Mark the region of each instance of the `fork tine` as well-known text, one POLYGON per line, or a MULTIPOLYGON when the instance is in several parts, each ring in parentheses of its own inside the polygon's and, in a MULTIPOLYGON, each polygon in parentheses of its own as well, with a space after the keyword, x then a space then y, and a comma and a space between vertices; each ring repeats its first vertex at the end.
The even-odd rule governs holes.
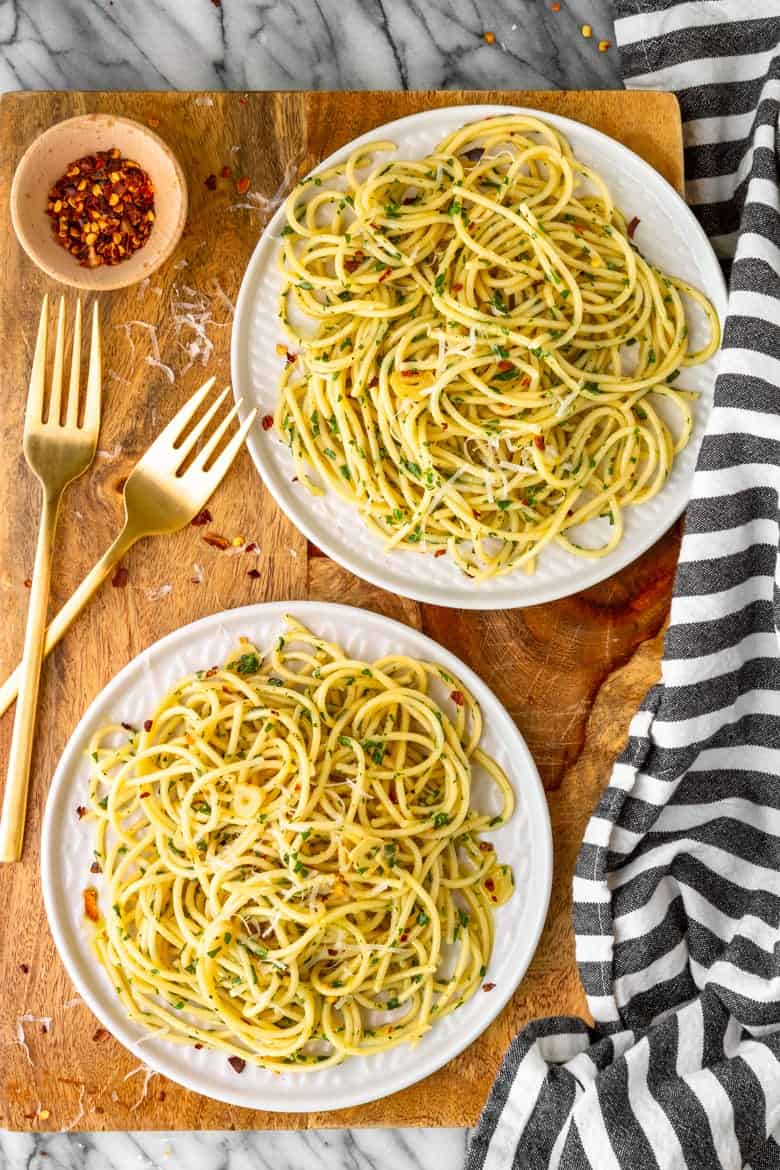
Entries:
POLYGON ((43 298, 30 381, 26 410, 26 416, 33 421, 41 421, 42 415, 44 393, 48 322, 48 296, 46 293, 43 298))
MULTIPOLYGON (((176 441, 179 437, 204 400, 214 384, 215 378, 211 377, 188 399, 157 437, 142 457, 139 465, 149 458, 149 462, 154 462, 166 452, 170 454, 176 441)), ((179 453, 177 449, 175 453, 177 457, 179 453)))
POLYGON ((101 374, 102 351, 101 342, 98 304, 95 300, 93 311, 89 366, 85 401, 84 428, 97 432, 100 426, 101 392, 102 379, 101 374))
MULTIPOLYGON (((254 408, 207 473, 212 485, 212 491, 218 486, 234 460, 244 442, 245 438, 257 415, 257 409, 254 408)), ((240 400, 235 409, 242 404, 240 400)))
MULTIPOLYGON (((223 437, 236 416, 241 403, 237 402, 215 430, 193 461, 193 468, 203 470, 208 461, 214 453, 223 437)), ((227 392, 227 387, 222 396, 227 392)))
POLYGON ((73 428, 77 427, 80 391, 79 381, 80 375, 81 340, 82 322, 82 306, 80 297, 77 301, 72 342, 71 363, 66 416, 66 427, 73 428))
POLYGON ((214 402, 192 430, 186 437, 177 451, 183 461, 194 448, 198 440, 211 422, 229 391, 227 386, 218 396, 214 402))
POLYGON ((57 323, 54 362, 52 373, 48 414, 48 422, 57 427, 60 423, 60 418, 62 398, 62 381, 64 360, 65 299, 63 295, 60 300, 57 323))

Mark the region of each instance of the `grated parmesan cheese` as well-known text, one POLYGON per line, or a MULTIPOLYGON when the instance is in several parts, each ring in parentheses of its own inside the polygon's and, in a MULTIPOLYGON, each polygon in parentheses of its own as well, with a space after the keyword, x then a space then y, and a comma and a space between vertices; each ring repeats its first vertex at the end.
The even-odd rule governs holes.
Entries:
POLYGON ((86 1086, 82 1083, 79 1087, 79 1094, 78 1111, 76 1115, 67 1125, 62 1127, 61 1131, 63 1133, 72 1131, 85 1115, 85 1110, 84 1105, 86 1094, 86 1086))
POLYGON ((156 601, 162 599, 172 592, 172 585, 166 583, 146 591, 146 596, 149 601, 156 601))
POLYGON ((264 226, 283 202, 290 189, 303 161, 303 155, 299 155, 289 161, 286 166, 282 180, 272 195, 268 197, 260 192, 254 191, 248 192, 245 201, 230 205, 229 210, 234 211, 242 209, 246 209, 260 213, 264 226))
POLYGON ((144 1064, 141 1065, 127 1073, 123 1078, 124 1083, 139 1073, 143 1073, 143 1083, 141 1093, 137 1100, 130 1108, 130 1112, 137 1110, 148 1095, 149 1082, 154 1076, 158 1075, 156 1071, 144 1064))
POLYGON ((16 1042, 22 1049, 29 1064, 33 1064, 28 1044, 27 1044, 24 1026, 25 1023, 40 1023, 50 1030, 52 1023, 52 1018, 32 1015, 31 1013, 24 1013, 17 1018, 16 1025, 16 1042))
POLYGON ((144 359, 145 363, 160 370, 172 385, 175 381, 175 376, 173 370, 169 365, 150 355, 146 355, 144 359))

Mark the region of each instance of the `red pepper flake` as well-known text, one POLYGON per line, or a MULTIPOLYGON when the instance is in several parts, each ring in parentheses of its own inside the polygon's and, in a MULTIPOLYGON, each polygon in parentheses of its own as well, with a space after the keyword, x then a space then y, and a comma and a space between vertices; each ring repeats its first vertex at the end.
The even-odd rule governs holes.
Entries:
POLYGON ((247 574, 250 578, 255 579, 259 579, 261 576, 261 572, 257 568, 253 568, 248 570, 247 574))
POLYGON ((97 892, 94 887, 88 887, 83 892, 84 913, 91 922, 99 922, 99 916, 97 892))
POLYGON ((243 96, 238 98, 238 102, 243 106, 249 105, 248 104, 248 98, 245 96, 243 96))
POLYGON ((514 368, 514 363, 508 360, 503 360, 498 363, 498 369, 502 371, 506 371, 510 370, 514 368))
POLYGON ((136 728, 128 722, 122 721, 121 726, 126 730, 134 733, 136 732, 136 728))
POLYGON ((32 584, 31 578, 25 578, 24 582, 23 583, 25 588, 30 589, 32 584))
POLYGON ((92 1037, 93 1042, 99 1043, 108 1038, 109 1034, 108 1030, 102 1027, 97 1028, 92 1037))
POLYGON ((489 878, 485 882, 485 887, 488 891, 492 891, 496 888, 493 879, 489 878))
POLYGON ((86 807, 82 805, 76 806, 76 815, 79 820, 83 819, 87 811, 86 807))
POLYGON ((150 128, 156 129, 160 124, 160 119, 156 117, 150 117, 147 119, 147 123, 150 128))
POLYGON ((224 178, 228 178, 232 177, 232 168, 227 165, 223 165, 221 172, 221 176, 224 178))
POLYGON ((25 974, 29 974, 30 970, 29 964, 25 963, 20 963, 20 970, 25 974))
POLYGON ((152 720, 150 719, 145 720, 143 725, 144 731, 149 732, 152 728, 152 720))
POLYGON ((459 282, 451 285, 451 292, 457 292, 461 291, 464 287, 462 283, 459 282))
POLYGON ((293 365, 297 360, 298 354, 287 351, 285 356, 286 364, 289 365, 293 365))
POLYGON ((446 555, 446 549, 440 548, 435 551, 434 556, 437 558, 446 555))
POLYGON ((213 6, 217 8, 221 8, 222 2, 222 0, 211 0, 213 6))
POLYGON ((407 941, 408 937, 408 932, 404 932, 400 937, 400 941, 403 942, 407 941))
POLYGON ((264 431, 268 431, 273 425, 274 420, 272 415, 267 414, 262 417, 261 424, 264 431))
POLYGON ((521 386, 526 387, 530 386, 530 380, 531 382, 530 376, 525 375, 521 381, 521 386))
POLYGON ((382 283, 389 277, 393 270, 391 267, 386 267, 379 279, 378 283, 382 283))
POLYGON ((127 587, 126 586, 129 580, 129 572, 125 567, 120 565, 116 570, 111 581, 112 586, 119 588, 127 587))
POLYGON ((372 389, 379 385, 379 379, 376 375, 367 385, 367 389, 372 389))
POLYGON ((245 194, 248 192, 250 185, 250 180, 248 176, 243 176, 236 182, 236 189, 239 194, 245 194))
POLYGON ((83 267, 93 268, 103 265, 115 265, 125 260, 146 243, 155 222, 154 191, 148 174, 135 162, 122 156, 117 147, 74 160, 49 190, 46 211, 51 220, 54 237, 83 267))
POLYGON ((483 39, 487 44, 491 45, 495 43, 496 39, 495 33, 491 31, 486 31, 483 35, 483 39))
POLYGON ((534 438, 534 444, 536 448, 543 451, 545 448, 545 439, 543 435, 535 435, 534 438))
POLYGON ((629 238, 633 239, 636 229, 639 225, 641 221, 640 217, 634 216, 631 220, 628 225, 627 232, 629 238))
POLYGON ((101 865, 97 861, 93 861, 90 866, 90 873, 94 874, 98 874, 103 873, 101 865))
POLYGON ((203 1044, 199 1042, 194 1045, 195 1050, 202 1050, 203 1048, 203 1044))
POLYGON ((245 552, 252 553, 259 551, 258 546, 255 542, 251 542, 245 546, 245 552))
POLYGON ((246 1066, 246 1060, 236 1056, 231 1056, 228 1060, 228 1062, 235 1072, 239 1074, 243 1072, 246 1066))
POLYGON ((208 177, 204 180, 204 184, 208 190, 212 191, 216 190, 217 186, 217 178, 216 174, 212 173, 207 176, 208 177))
POLYGON ((484 841, 479 841, 479 847, 480 851, 487 852, 494 852, 494 847, 490 842, 484 841))
POLYGON ((460 707, 464 706, 465 701, 464 696, 462 692, 458 690, 453 690, 450 694, 450 699, 454 702, 456 706, 460 707))
POLYGON ((218 533, 210 533, 204 534, 202 538, 205 543, 220 550, 225 550, 230 546, 230 542, 222 535, 218 533))
POLYGON ((344 261, 344 269, 350 273, 354 272, 363 262, 365 259, 365 254, 359 249, 352 258, 349 258, 344 261))
POLYGON ((146 791, 139 793, 139 799, 146 799, 151 797, 151 793, 152 792, 146 791))
POLYGON ((496 984, 492 982, 482 984, 482 990, 485 992, 490 992, 495 988, 496 984))
POLYGON ((203 508, 191 521, 191 526, 204 526, 211 522, 213 518, 211 513, 208 508, 203 508))

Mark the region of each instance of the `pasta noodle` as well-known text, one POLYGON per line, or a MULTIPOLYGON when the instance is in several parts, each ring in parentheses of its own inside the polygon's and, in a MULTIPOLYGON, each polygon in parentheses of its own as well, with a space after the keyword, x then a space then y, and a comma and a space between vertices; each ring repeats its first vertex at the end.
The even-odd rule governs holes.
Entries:
POLYGON ((683 369, 710 358, 719 345, 719 321, 703 293, 646 262, 633 243, 633 227, 613 203, 605 181, 575 157, 566 139, 551 126, 527 114, 506 114, 467 125, 450 135, 427 158, 381 160, 395 145, 384 141, 357 148, 347 162, 305 178, 288 198, 279 261, 284 276, 279 315, 290 341, 274 422, 293 455, 299 480, 312 494, 332 490, 355 506, 367 525, 393 548, 450 556, 466 574, 481 581, 520 568, 531 573, 543 548, 554 543, 581 557, 602 557, 619 545, 625 507, 646 502, 660 490, 692 430, 691 394, 676 382, 683 369), (685 297, 702 311, 710 336, 698 351, 689 345, 685 297), (575 529, 598 516, 609 520, 599 547, 586 547, 575 529))
POLYGON ((371 663, 354 660, 289 617, 275 649, 264 656, 247 642, 225 667, 200 671, 180 681, 138 731, 117 724, 101 729, 92 740, 89 812, 96 824, 95 870, 102 871, 94 946, 131 1018, 173 1041, 214 1049, 280 1072, 318 1068, 420 1039, 434 1022, 460 1006, 482 984, 493 946, 493 909, 513 893, 512 875, 480 832, 511 817, 514 793, 503 771, 479 746, 482 730, 479 707, 460 681, 434 664, 395 654, 371 663), (473 807, 472 784, 479 769, 499 792, 501 808, 497 816, 473 807))

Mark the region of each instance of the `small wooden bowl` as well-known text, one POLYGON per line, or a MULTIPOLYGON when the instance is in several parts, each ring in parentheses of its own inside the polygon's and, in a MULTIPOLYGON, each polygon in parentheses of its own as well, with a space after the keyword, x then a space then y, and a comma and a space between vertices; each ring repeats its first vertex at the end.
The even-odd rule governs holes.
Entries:
POLYGON ((90 114, 76 117, 55 124, 33 141, 18 164, 12 184, 10 199, 12 221, 18 239, 30 258, 53 279, 78 288, 94 290, 109 290, 128 286, 149 276, 168 258, 180 239, 185 223, 188 203, 186 181, 178 160, 165 142, 147 127, 130 119, 104 114, 90 114), (48 191, 72 162, 81 157, 117 146, 123 156, 134 160, 149 174, 154 190, 155 222, 147 242, 127 259, 114 266, 84 267, 58 243, 46 210, 48 191))

